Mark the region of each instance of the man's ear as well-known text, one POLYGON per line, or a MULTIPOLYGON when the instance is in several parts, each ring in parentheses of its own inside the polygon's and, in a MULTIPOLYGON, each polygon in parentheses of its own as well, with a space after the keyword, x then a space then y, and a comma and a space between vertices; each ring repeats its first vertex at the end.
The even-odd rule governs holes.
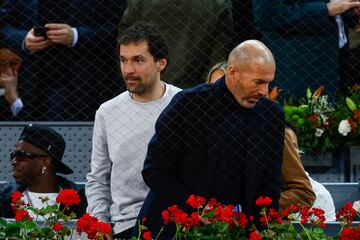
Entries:
POLYGON ((165 68, 167 64, 167 59, 163 58, 161 59, 159 59, 158 62, 158 71, 160 72, 165 69, 165 68))
POLYGON ((52 163, 52 159, 49 155, 48 157, 43 157, 42 160, 42 165, 46 167, 48 169, 49 169, 52 163))

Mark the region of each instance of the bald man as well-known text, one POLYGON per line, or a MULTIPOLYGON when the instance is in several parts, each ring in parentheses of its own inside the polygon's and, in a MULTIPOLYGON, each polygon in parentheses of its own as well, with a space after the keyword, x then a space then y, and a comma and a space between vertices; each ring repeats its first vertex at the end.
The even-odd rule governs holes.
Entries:
MULTIPOLYGON (((240 204, 242 211, 248 215, 258 216, 260 211, 255 205, 256 199, 261 196, 269 196, 274 200, 271 207, 278 208, 281 188, 281 171, 284 137, 284 116, 280 105, 264 97, 268 92, 269 83, 273 80, 275 72, 275 62, 272 54, 266 46, 258 41, 250 40, 244 42, 231 51, 225 76, 213 84, 204 84, 190 89, 184 90, 176 95, 157 120, 155 134, 149 144, 144 166, 142 173, 145 183, 149 186, 150 191, 140 212, 138 219, 147 218, 145 223, 155 238, 163 224, 161 217, 161 212, 171 205, 175 204, 185 211, 191 210, 185 203, 190 194, 200 195, 208 199, 213 197, 225 204, 240 204)), ((170 239, 174 233, 174 226, 166 225, 165 231, 161 233, 160 239, 170 239)))

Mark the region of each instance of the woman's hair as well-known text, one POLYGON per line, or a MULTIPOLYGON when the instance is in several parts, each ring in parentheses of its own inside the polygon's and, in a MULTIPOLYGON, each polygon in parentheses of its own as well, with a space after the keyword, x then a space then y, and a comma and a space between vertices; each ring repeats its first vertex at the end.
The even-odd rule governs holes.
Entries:
POLYGON ((211 77, 213 73, 217 70, 222 70, 224 73, 225 76, 227 64, 226 62, 218 62, 220 63, 216 63, 209 71, 207 75, 206 82, 206 83, 210 83, 211 77))

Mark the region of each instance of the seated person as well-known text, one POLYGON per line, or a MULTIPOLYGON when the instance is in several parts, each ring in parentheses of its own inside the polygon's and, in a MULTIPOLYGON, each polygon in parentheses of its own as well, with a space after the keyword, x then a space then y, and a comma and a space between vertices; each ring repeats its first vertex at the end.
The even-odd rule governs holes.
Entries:
POLYGON ((22 60, 20 56, 8 49, 0 46, 0 103, 1 107, 0 112, 0 120, 8 120, 18 115, 21 111, 23 107, 23 104, 19 96, 17 88, 18 72, 21 65, 22 60))
POLYGON ((217 80, 221 78, 221 77, 225 75, 226 71, 227 63, 225 62, 220 62, 216 64, 210 69, 206 79, 206 83, 213 83, 217 80))
POLYGON ((327 222, 331 221, 335 221, 336 219, 335 205, 334 204, 333 199, 329 191, 320 183, 314 180, 308 175, 311 182, 312 188, 316 195, 316 198, 314 203, 312 207, 317 208, 319 208, 325 211, 325 217, 327 222))
MULTIPOLYGON (((11 205, 11 191, 20 191, 23 195, 22 200, 26 203, 36 208, 42 208, 44 204, 39 197, 48 197, 48 204, 51 205, 55 204, 58 193, 64 189, 72 189, 77 190, 81 200, 79 205, 70 206, 70 209, 66 209, 64 213, 68 213, 74 212, 79 219, 86 211, 87 202, 86 201, 84 189, 76 189, 76 185, 72 182, 56 174, 56 173, 69 174, 74 172, 61 161, 65 150, 65 142, 61 135, 49 127, 33 124, 31 124, 24 127, 18 142, 14 151, 10 154, 10 158, 13 169, 12 175, 18 185, 17 189, 7 188, 7 192, 1 194, 9 196, 5 200, 0 203, 0 217, 10 218, 14 218, 14 214, 11 205)), ((30 216, 34 218, 34 214, 30 211, 30 216)), ((61 204, 60 209, 65 208, 61 204)))

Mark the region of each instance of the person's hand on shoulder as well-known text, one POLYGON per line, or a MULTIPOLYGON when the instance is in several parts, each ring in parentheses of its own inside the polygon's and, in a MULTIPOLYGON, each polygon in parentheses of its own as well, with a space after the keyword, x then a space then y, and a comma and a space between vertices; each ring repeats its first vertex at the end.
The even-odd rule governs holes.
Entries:
POLYGON ((48 30, 47 33, 47 37, 53 42, 58 44, 62 44, 67 46, 71 46, 73 44, 74 34, 74 33, 71 27, 67 24, 61 24, 54 23, 50 23, 45 25, 45 26, 48 30))

